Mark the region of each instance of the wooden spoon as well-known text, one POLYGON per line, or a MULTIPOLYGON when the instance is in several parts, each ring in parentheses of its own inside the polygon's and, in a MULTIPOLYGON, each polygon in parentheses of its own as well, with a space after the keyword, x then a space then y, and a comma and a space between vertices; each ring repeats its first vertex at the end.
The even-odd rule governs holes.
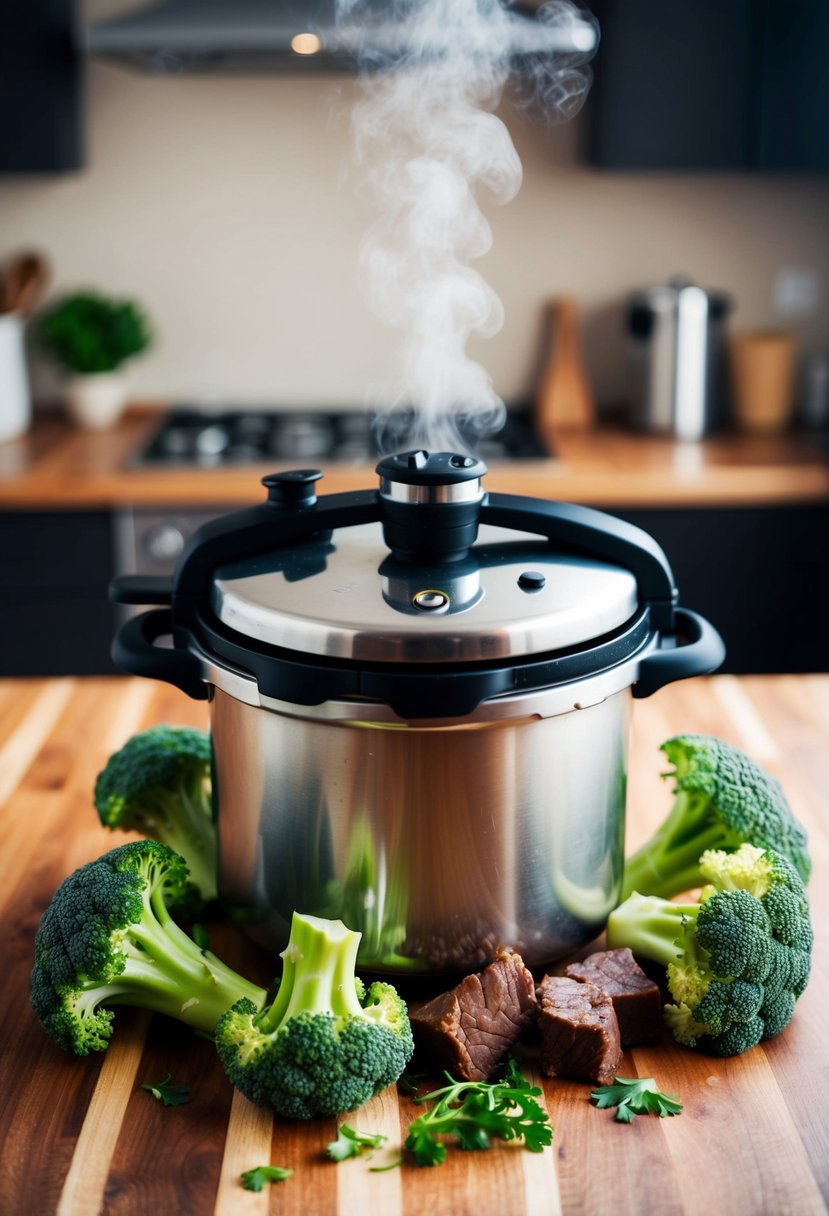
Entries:
POLYGON ((32 312, 43 292, 49 277, 49 269, 45 258, 40 254, 29 252, 19 254, 12 258, 4 270, 2 289, 2 305, 0 309, 3 313, 15 313, 25 317, 32 312))

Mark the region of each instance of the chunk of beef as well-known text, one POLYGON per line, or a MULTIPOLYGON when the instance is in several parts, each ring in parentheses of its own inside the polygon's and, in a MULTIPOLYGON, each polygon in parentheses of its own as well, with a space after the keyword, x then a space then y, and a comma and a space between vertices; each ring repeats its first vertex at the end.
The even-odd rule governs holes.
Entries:
POLYGON ((622 1054, 618 1024, 611 999, 594 984, 560 976, 545 976, 539 988, 542 1071, 548 1076, 560 1076, 593 1081, 600 1085, 608 1084, 614 1079, 622 1054))
POLYGON ((592 982, 611 998, 618 1021, 622 1047, 655 1041, 660 1036, 662 1021, 662 1001, 659 987, 646 976, 635 960, 629 947, 596 952, 578 962, 571 963, 564 968, 564 975, 582 982, 592 982))
POLYGON ((467 976, 453 989, 409 1012, 416 1045, 431 1057, 437 1065, 463 1080, 486 1080, 523 1032, 535 1020, 537 1004, 533 977, 517 953, 503 949, 498 951, 492 963, 481 972, 467 976))

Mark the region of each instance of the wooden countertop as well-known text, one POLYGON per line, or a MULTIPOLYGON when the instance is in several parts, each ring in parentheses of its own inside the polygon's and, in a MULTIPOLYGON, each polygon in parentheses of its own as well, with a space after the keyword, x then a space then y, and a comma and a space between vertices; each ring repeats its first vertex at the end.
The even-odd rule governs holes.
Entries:
MULTIPOLYGON (((537 1155, 507 1144, 479 1154, 453 1151, 440 1167, 371 1173, 362 1159, 334 1165, 322 1155, 335 1130, 333 1120, 283 1123, 234 1094, 206 1041, 161 1018, 120 1010, 110 1050, 82 1061, 65 1055, 42 1033, 26 999, 34 933, 41 912, 63 876, 113 845, 91 808, 94 778, 108 756, 136 731, 159 721, 206 725, 206 707, 161 684, 123 678, 0 681, 0 919, 4 976, 0 1006, 0 1144, 0 1212, 13 1216, 147 1216, 237 1216, 354 1216, 357 1212, 396 1216, 639 1216, 645 1212, 666 1216, 818 1216, 829 1202, 829 1044, 825 1031, 829 989, 829 837, 825 802, 829 779, 829 676, 747 677, 714 676, 676 685, 635 704, 630 769, 628 846, 634 848, 666 813, 671 791, 660 780, 660 741, 679 731, 714 732, 746 749, 781 779, 794 811, 810 832, 814 871, 810 886, 816 942, 814 975, 786 1032, 739 1058, 714 1060, 665 1042, 626 1053, 620 1075, 650 1075, 686 1105, 678 1118, 641 1117, 628 1127, 588 1104, 589 1085, 545 1080, 543 1093, 555 1130, 554 1146, 537 1155), (267 1162, 291 1167, 294 1177, 256 1196, 239 1187, 241 1170, 267 1162), (167 1075, 193 1087, 189 1104, 166 1110, 139 1086, 167 1075)), ((410 1100, 389 1090, 348 1120, 361 1129, 387 1132, 390 1144, 372 1164, 389 1159, 411 1114, 410 1100)), ((269 960, 228 926, 210 929, 218 953, 262 983, 270 976, 269 960)))
MULTIPOLYGON (((560 433, 555 440, 555 459, 493 465, 487 478, 488 489, 602 506, 756 505, 829 501, 829 462, 812 437, 792 435, 767 438, 733 434, 689 444, 608 428, 586 433, 560 433)), ((74 429, 55 415, 41 419, 27 436, 0 445, 0 508, 108 508, 114 506, 200 506, 249 504, 261 498, 260 479, 274 464, 220 469, 135 469, 128 462, 159 419, 159 411, 136 408, 110 431, 91 432, 74 429)), ((372 467, 325 466, 324 492, 337 492, 374 485, 372 467)))

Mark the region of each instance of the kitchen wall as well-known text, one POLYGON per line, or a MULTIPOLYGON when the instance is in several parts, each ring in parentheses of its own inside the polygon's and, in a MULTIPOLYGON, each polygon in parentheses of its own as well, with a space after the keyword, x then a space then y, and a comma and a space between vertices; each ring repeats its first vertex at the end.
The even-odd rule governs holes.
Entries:
MULTIPOLYGON (((87 285, 140 299, 152 317, 158 337, 154 351, 133 364, 132 395, 144 399, 229 399, 244 403, 361 404, 390 367, 394 335, 372 316, 360 293, 358 249, 374 213, 351 164, 348 112, 358 86, 351 78, 149 77, 94 63, 88 77, 87 169, 64 176, 0 178, 0 256, 30 244, 46 250, 54 266, 53 292, 87 285)), ((728 290, 736 299, 735 327, 775 324, 774 283, 780 267, 816 269, 829 293, 829 179, 730 175, 610 174, 588 170, 581 159, 582 123, 550 129, 504 106, 503 112, 523 162, 525 181, 517 200, 488 212, 494 235, 493 250, 478 264, 505 304, 506 320, 500 335, 471 347, 507 400, 531 391, 543 345, 542 312, 545 299, 564 292, 576 296, 583 309, 588 363, 599 397, 607 402, 623 397, 627 366, 621 317, 626 293, 684 271, 705 286, 728 290)), ((803 349, 829 348, 826 307, 796 321, 803 349)), ((41 398, 54 389, 41 368, 34 381, 41 398)))

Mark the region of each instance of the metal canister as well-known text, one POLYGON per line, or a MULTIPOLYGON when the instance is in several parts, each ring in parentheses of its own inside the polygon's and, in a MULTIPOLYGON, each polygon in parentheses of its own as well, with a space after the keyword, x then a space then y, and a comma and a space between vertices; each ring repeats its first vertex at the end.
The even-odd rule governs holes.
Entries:
POLYGON ((636 383, 633 417, 634 425, 649 432, 671 435, 684 440, 697 440, 718 428, 725 419, 724 364, 725 325, 731 306, 730 297, 720 292, 707 292, 687 279, 676 277, 667 285, 654 287, 633 296, 629 302, 627 321, 635 365, 636 383))

